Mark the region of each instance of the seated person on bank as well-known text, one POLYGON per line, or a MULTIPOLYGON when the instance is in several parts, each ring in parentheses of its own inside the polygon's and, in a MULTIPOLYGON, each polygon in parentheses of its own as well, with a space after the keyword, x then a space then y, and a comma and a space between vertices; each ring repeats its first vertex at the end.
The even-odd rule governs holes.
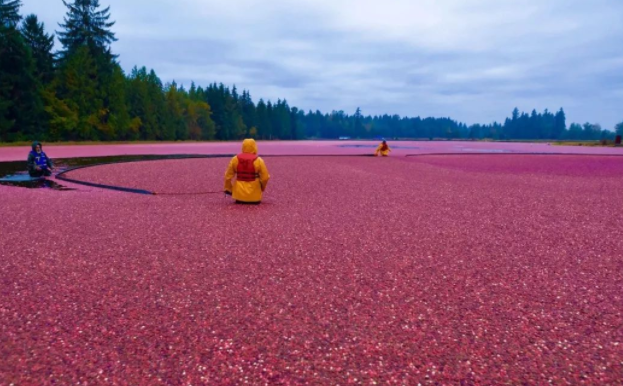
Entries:
POLYGON ((262 198, 262 193, 266 188, 270 177, 266 166, 263 160, 257 156, 257 146, 254 139, 244 139, 242 146, 242 152, 231 159, 225 174, 225 193, 231 195, 234 200, 238 203, 259 204, 262 198), (235 184, 232 184, 232 178, 236 177, 235 184))
POLYGON ((34 141, 32 145, 32 149, 28 156, 27 163, 29 175, 32 177, 50 176, 53 169, 53 165, 51 160, 42 150, 42 145, 38 141, 34 141))

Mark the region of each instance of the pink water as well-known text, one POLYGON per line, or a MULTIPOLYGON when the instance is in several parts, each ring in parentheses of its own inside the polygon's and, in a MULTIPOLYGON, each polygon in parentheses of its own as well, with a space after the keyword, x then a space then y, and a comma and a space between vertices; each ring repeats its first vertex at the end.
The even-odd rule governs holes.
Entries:
MULTIPOLYGON (((413 141, 395 142, 389 141, 393 156, 412 154, 443 153, 559 153, 582 154, 612 154, 623 155, 623 148, 568 146, 551 146, 545 143, 460 142, 456 141, 413 141)), ((53 158, 88 157, 119 155, 154 154, 233 154, 240 151, 241 142, 205 142, 203 143, 180 143, 105 145, 48 146, 44 145, 46 153, 53 158)), ((260 142, 258 146, 260 154, 266 155, 317 154, 322 155, 345 154, 372 154, 379 142, 367 141, 280 141, 260 142)), ((0 161, 12 161, 25 159, 30 148, 26 147, 0 147, 0 161)))
MULTIPOLYGON (((67 192, 0 186, 0 384, 238 385, 295 384, 499 385, 504 384, 619 384, 623 370, 623 216, 623 158, 591 156, 455 155, 407 157, 270 157, 265 160, 272 177, 261 206, 239 206, 223 195, 185 195, 193 192, 221 189, 227 158, 153 161, 91 167, 69 172, 71 178, 181 195, 148 196, 84 187, 67 192)), ((142 148, 189 152, 188 147, 214 153, 213 144, 142 148)), ((291 151, 296 145, 260 143, 260 151, 291 151)), ((335 146, 311 143, 305 152, 335 151, 335 146)), ((234 152, 234 145, 218 144, 220 151, 234 152)), ((108 152, 127 147, 93 147, 108 152)), ((438 150, 457 145, 443 143, 438 150)))

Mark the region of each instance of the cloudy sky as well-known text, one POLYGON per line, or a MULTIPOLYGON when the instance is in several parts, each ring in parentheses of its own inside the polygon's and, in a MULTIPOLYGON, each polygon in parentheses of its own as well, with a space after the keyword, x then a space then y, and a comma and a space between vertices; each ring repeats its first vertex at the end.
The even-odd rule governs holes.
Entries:
MULTIPOLYGON (((448 116, 469 124, 502 121, 515 107, 528 112, 533 109, 554 111, 564 106, 569 123, 591 121, 609 129, 623 119, 623 0, 373 0, 99 0, 102 6, 110 6, 117 42, 112 46, 126 72, 136 65, 154 69, 164 82, 175 81, 188 85, 192 79, 200 85, 217 82, 250 90, 253 100, 286 98, 291 106, 321 111, 342 110, 351 115, 359 105, 366 116, 386 113, 407 116, 448 116)), ((66 10, 61 0, 23 0, 22 14, 36 13, 49 31, 58 30, 66 10)))

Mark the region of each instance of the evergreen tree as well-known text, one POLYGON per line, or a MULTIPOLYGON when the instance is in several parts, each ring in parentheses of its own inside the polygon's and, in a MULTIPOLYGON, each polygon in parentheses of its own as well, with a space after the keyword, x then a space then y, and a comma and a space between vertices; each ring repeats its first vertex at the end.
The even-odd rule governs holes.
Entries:
POLYGON ((147 88, 147 70, 143 66, 140 70, 135 66, 131 71, 127 79, 126 86, 126 100, 128 108, 128 112, 137 126, 135 139, 150 140, 155 140, 155 135, 156 125, 154 124, 153 115, 149 114, 150 106, 147 88))
POLYGON ((102 92, 105 103, 105 112, 100 120, 105 124, 106 131, 103 140, 111 140, 118 139, 125 140, 134 139, 134 133, 128 132, 130 120, 126 104, 125 85, 126 79, 123 71, 119 65, 114 65, 111 74, 107 74, 102 80, 107 87, 102 88, 102 92))
POLYGON ((529 137, 533 138, 534 139, 541 138, 542 136, 540 130, 540 122, 541 120, 539 114, 535 111, 537 110, 533 109, 530 115, 529 123, 528 126, 528 130, 530 134, 529 137))
POLYGON ((354 135, 358 138, 360 138, 364 136, 363 122, 363 117, 361 111, 361 110, 358 106, 357 108, 354 115, 354 135))
POLYGON ((40 136, 42 132, 42 122, 43 106, 41 98, 41 88, 35 77, 35 64, 30 50, 17 28, 17 24, 21 18, 19 14, 20 1, 0 1, 0 140, 5 141, 25 140, 40 136))
POLYGON ((220 140, 229 140, 235 138, 232 134, 235 121, 232 117, 232 111, 234 110, 232 98, 228 88, 221 84, 218 85, 215 83, 209 86, 205 91, 204 99, 211 108, 212 113, 211 117, 215 124, 216 138, 220 140))
POLYGON ((62 119, 65 106, 78 114, 78 127, 55 127, 54 131, 67 139, 98 140, 131 139, 137 136, 137 127, 141 123, 135 119, 131 120, 127 110, 125 98, 126 88, 125 75, 111 53, 109 44, 116 40, 113 33, 108 29, 115 23, 109 21, 109 8, 99 11, 99 0, 77 0, 71 4, 64 2, 68 9, 64 24, 59 25, 65 29, 58 33, 59 39, 63 45, 62 58, 57 82, 47 95, 52 101, 47 109, 51 121, 65 123, 70 122, 62 119))
POLYGON ((236 105, 239 101, 239 94, 238 94, 236 86, 234 85, 231 93, 233 101, 236 105))
POLYGON ((164 139, 163 130, 165 123, 164 119, 165 113, 165 100, 161 82, 152 69, 148 74, 146 67, 139 69, 134 67, 127 80, 126 87, 126 99, 130 116, 138 126, 136 135, 136 139, 151 140, 164 139))
POLYGON ((566 117, 563 109, 561 107, 560 109, 556 114, 554 119, 553 132, 552 139, 556 139, 561 138, 563 137, 566 130, 566 117))
POLYGON ((63 64, 56 79, 47 95, 46 107, 51 123, 56 122, 51 128, 55 136, 64 140, 95 140, 102 139, 99 134, 97 126, 99 113, 104 111, 104 101, 98 89, 98 72, 97 66, 87 47, 84 46, 74 52, 63 64), (73 114, 67 114, 66 108, 76 114, 76 122, 72 119, 63 119, 63 117, 72 117, 73 114))
POLYGON ((516 129, 515 138, 524 139, 535 139, 539 138, 538 134, 535 130, 531 130, 530 123, 530 116, 523 112, 522 112, 516 124, 516 129))
POLYGON ((228 134, 227 139, 242 139, 246 137, 247 133, 247 127, 245 124, 241 114, 239 100, 240 98, 234 85, 232 92, 230 94, 228 89, 226 87, 224 95, 225 101, 225 112, 226 114, 225 127, 228 134))
POLYGON ((54 36, 46 34, 43 23, 39 23, 36 15, 32 14, 25 18, 21 28, 21 32, 32 53, 36 68, 35 75, 42 84, 48 84, 52 81, 54 74, 54 55, 52 51, 54 44, 54 36))
POLYGON ((247 127, 251 128, 256 126, 257 117, 256 116, 256 108, 252 100, 249 92, 243 89, 243 93, 239 101, 240 109, 244 123, 247 127))
POLYGON ((58 24, 63 30, 58 33, 58 37, 64 48, 62 53, 63 58, 72 53, 80 47, 85 45, 95 52, 104 53, 108 59, 114 58, 110 51, 110 47, 111 43, 117 40, 114 33, 109 29, 116 23, 108 21, 110 17, 110 7, 100 10, 99 0, 75 0, 72 4, 63 0, 64 5, 69 9, 64 19, 64 24, 58 24))
POLYGON ((293 106, 290 111, 291 133, 291 138, 296 140, 305 138, 305 131, 303 123, 304 112, 293 106))
POLYGON ((292 137, 290 110, 286 100, 278 100, 276 104, 273 106, 272 115, 272 135, 279 139, 291 139, 292 137))
POLYGON ((541 138, 546 139, 555 139, 555 133, 554 129, 555 125, 555 117, 552 113, 545 109, 542 115, 541 124, 541 130, 542 134, 541 138))
POLYGON ((274 139, 275 135, 275 120, 274 107, 271 101, 269 100, 266 104, 266 113, 268 125, 267 126, 265 135, 265 139, 270 139, 270 140, 274 139))
POLYGON ((469 139, 482 138, 483 134, 483 129, 480 124, 474 124, 469 127, 469 132, 468 137, 469 139))
POLYGON ((517 138, 518 136, 519 115, 519 111, 517 107, 514 109, 510 120, 507 120, 508 125, 505 124, 504 130, 505 132, 505 137, 508 138, 517 138))
POLYGON ((576 123, 572 123, 569 128, 569 131, 567 135, 569 140, 570 139, 574 140, 578 139, 581 139, 582 135, 582 126, 576 123))
POLYGON ((189 133, 186 123, 183 89, 177 87, 177 83, 173 82, 166 87, 166 97, 167 117, 168 119, 166 123, 170 131, 167 139, 183 140, 188 139, 189 133), (169 138, 171 134, 173 134, 173 138, 169 138))
POLYGON ((256 111, 257 115, 257 132, 258 138, 264 139, 269 138, 271 130, 270 118, 267 106, 263 99, 259 99, 256 111))
POLYGON ((155 119, 155 130, 156 139, 166 139, 171 137, 167 132, 165 123, 166 121, 166 112, 165 110, 166 102, 163 91, 163 86, 162 82, 153 69, 152 69, 147 77, 147 86, 148 94, 151 98, 151 104, 149 112, 155 119))
POLYGON ((199 100, 201 99, 201 95, 199 93, 194 81, 191 81, 191 86, 188 92, 188 95, 191 100, 199 100))
POLYGON ((22 4, 21 0, 0 0, 0 26, 7 28, 15 28, 21 20, 21 16, 19 12, 22 4))

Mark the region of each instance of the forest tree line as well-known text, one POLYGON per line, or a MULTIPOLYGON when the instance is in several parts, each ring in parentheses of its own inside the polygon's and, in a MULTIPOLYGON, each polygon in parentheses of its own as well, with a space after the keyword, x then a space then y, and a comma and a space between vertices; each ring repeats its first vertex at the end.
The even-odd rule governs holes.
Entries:
MULTIPOLYGON (((449 118, 414 118, 395 115, 364 116, 359 108, 351 115, 338 110, 327 113, 299 110, 284 99, 273 102, 260 99, 254 103, 249 91, 214 83, 203 87, 193 84, 187 89, 173 82, 164 84, 154 71, 143 67, 134 67, 129 74, 124 73, 112 51, 112 45, 116 40, 109 8, 101 8, 98 0, 63 1, 68 10, 57 34, 62 48, 54 51, 55 36, 46 32, 45 27, 34 14, 23 17, 20 12, 21 0, 0 0, 0 142, 7 142, 37 139, 50 141, 207 140, 231 140, 249 137, 260 139, 326 139, 342 137, 358 138, 491 139, 548 139, 589 140, 613 138, 615 133, 592 123, 566 125, 565 110, 524 113, 514 110, 504 123, 466 125, 449 118)), ((623 122, 614 129, 619 134, 623 134, 623 122)))

